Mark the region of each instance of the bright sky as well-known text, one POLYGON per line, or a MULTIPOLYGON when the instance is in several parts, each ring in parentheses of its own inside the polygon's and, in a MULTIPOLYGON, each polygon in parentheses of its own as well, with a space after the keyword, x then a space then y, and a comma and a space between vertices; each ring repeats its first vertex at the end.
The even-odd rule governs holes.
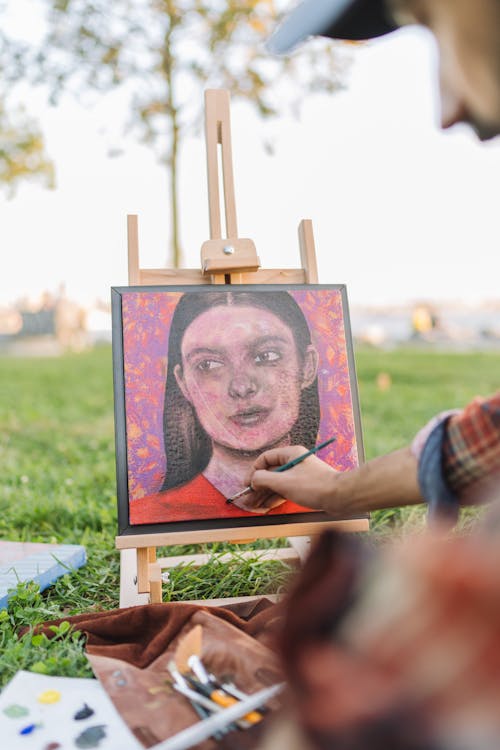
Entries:
MULTIPOLYGON (((426 33, 408 29, 362 48, 353 48, 353 63, 347 90, 336 95, 306 98, 300 120, 261 121, 240 104, 232 106, 232 129, 239 235, 254 239, 264 268, 299 265, 297 226, 302 217, 313 219, 321 283, 346 283, 351 304, 395 304, 421 299, 478 302, 497 299, 500 270, 498 207, 498 176, 500 172, 500 142, 480 146, 464 128, 444 134, 438 131, 433 78, 433 44, 426 33), (269 157, 261 145, 270 136, 275 141, 276 155, 269 157)), ((29 109, 39 114, 49 150, 56 164, 57 190, 51 192, 31 183, 21 187, 12 201, 0 196, 0 239, 4 266, 0 288, 0 305, 26 294, 36 296, 44 289, 55 291, 64 280, 69 295, 88 304, 98 297, 108 301, 110 286, 127 284, 126 255, 126 213, 139 213, 141 265, 155 267, 164 266, 169 232, 167 173, 146 148, 126 139, 124 156, 112 159, 107 154, 112 142, 102 131, 103 120, 118 132, 123 111, 112 98, 90 110, 69 99, 56 109, 46 107, 41 92, 28 92, 29 109)), ((187 142, 182 153, 181 226, 185 267, 198 267, 200 246, 208 237, 208 222, 204 144, 201 139, 187 142)))

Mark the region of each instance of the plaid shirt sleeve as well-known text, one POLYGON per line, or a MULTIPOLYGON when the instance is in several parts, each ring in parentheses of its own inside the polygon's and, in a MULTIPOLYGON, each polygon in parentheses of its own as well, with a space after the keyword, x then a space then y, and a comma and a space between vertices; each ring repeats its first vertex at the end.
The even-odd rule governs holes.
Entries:
POLYGON ((477 398, 460 413, 452 416, 447 424, 442 446, 443 468, 447 483, 454 493, 461 495, 470 485, 483 480, 492 475, 500 474, 500 392, 488 399, 477 398))
POLYGON ((444 413, 435 418, 419 432, 413 442, 412 449, 418 460, 418 477, 422 494, 428 503, 431 516, 447 517, 451 522, 457 518, 460 502, 481 502, 487 495, 475 489, 487 485, 492 478, 500 478, 500 393, 488 399, 477 398, 462 411, 444 413))

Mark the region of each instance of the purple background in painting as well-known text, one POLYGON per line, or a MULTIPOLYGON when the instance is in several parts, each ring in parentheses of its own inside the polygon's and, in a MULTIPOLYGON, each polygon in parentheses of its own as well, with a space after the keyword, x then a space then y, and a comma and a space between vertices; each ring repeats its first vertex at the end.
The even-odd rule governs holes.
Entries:
MULTIPOLYGON (((123 341, 129 499, 135 500, 158 491, 162 483, 166 467, 163 446, 163 406, 169 330, 174 309, 183 292, 173 291, 131 291, 122 292, 123 341)), ((321 411, 321 416, 318 443, 334 435, 338 439, 320 453, 321 458, 338 470, 346 470, 357 465, 358 461, 341 294, 339 290, 325 288, 289 291, 303 311, 310 329, 313 342, 319 353, 318 381, 321 411)))

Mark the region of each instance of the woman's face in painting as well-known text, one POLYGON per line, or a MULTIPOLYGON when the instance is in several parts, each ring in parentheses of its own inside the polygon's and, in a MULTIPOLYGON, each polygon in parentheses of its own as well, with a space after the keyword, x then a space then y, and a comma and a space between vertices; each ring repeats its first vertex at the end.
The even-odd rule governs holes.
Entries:
POLYGON ((182 364, 175 367, 175 377, 186 399, 193 405, 202 426, 214 443, 231 449, 251 452, 258 451, 285 441, 298 417, 301 391, 315 380, 317 365, 317 353, 311 345, 300 358, 291 329, 269 310, 248 306, 218 306, 201 313, 186 329, 182 343, 182 364))

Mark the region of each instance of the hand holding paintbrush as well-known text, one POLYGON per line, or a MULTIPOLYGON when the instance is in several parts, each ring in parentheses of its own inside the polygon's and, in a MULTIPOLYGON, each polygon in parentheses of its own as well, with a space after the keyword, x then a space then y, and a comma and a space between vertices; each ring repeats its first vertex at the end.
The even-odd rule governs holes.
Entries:
MULTIPOLYGON (((310 456, 314 455, 319 451, 336 440, 337 438, 333 437, 308 450, 301 453, 283 464, 275 466, 272 470, 273 473, 281 473, 286 471, 301 463, 310 456)), ((253 492, 254 488, 252 486, 248 486, 225 501, 229 504, 240 498, 253 492)), ((274 454, 281 449, 276 449, 274 452, 270 451, 266 454, 264 454, 264 457, 269 454, 274 454)))

